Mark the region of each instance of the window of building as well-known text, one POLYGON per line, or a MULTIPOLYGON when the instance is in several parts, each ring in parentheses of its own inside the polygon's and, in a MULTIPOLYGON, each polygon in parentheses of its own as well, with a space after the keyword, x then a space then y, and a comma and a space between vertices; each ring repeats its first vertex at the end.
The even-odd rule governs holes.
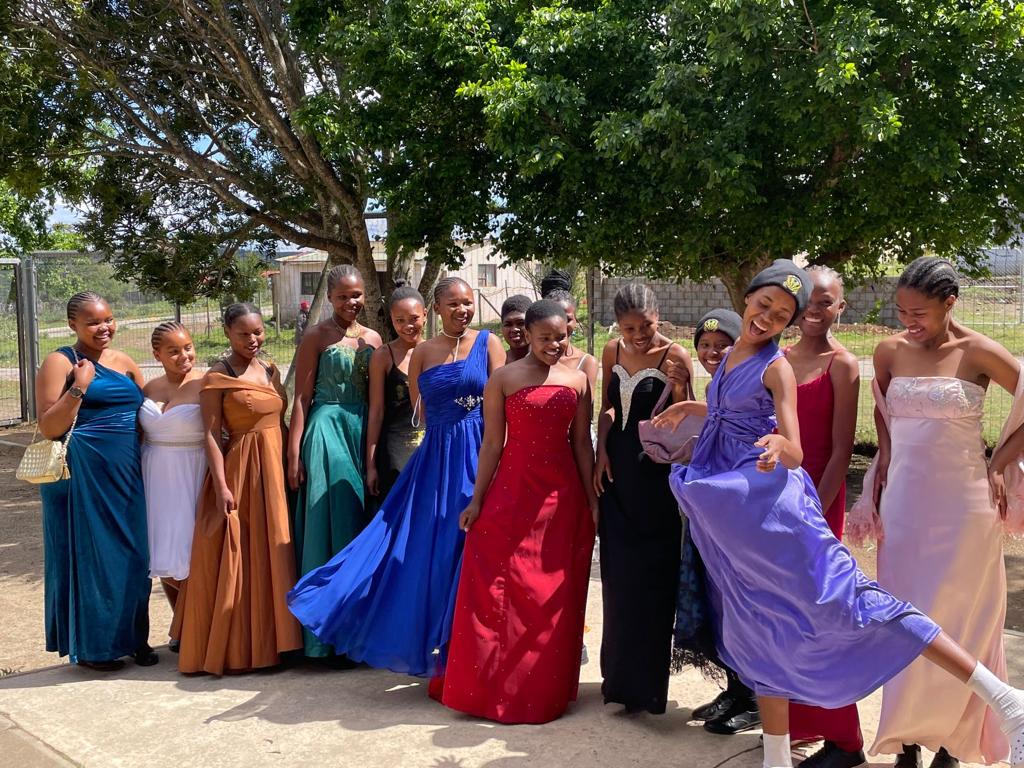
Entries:
POLYGON ((321 273, 318 271, 314 272, 301 272, 300 275, 301 280, 300 291, 301 295, 312 295, 315 293, 318 281, 321 273))
POLYGON ((477 268, 478 287, 482 288, 491 287, 496 287, 497 283, 497 265, 491 264, 479 264, 477 268))

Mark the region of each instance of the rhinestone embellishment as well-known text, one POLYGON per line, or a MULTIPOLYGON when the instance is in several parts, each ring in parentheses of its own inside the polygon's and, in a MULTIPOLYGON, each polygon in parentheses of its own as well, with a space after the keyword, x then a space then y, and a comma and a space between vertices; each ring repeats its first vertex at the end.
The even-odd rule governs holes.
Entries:
POLYGON ((455 402, 460 405, 468 411, 471 411, 483 402, 483 397, 476 395, 468 395, 459 398, 455 398, 455 402))
POLYGON ((644 368, 630 376, 622 365, 616 363, 612 368, 619 378, 620 399, 622 404, 622 424, 621 429, 625 432, 629 419, 633 394, 637 386, 644 378, 651 377, 668 384, 668 377, 658 368, 644 368))

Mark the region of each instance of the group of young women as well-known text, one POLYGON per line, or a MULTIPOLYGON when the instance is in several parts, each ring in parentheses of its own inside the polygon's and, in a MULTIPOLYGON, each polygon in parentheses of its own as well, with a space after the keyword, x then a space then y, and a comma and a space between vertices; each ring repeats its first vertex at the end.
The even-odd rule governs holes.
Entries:
POLYGON ((151 341, 166 374, 144 385, 137 364, 110 346, 116 325, 107 302, 88 292, 71 298, 67 316, 78 342, 47 357, 39 373, 40 430, 52 438, 69 432, 70 479, 44 486, 47 646, 96 669, 157 662, 147 643, 149 576, 160 577, 175 612, 170 633, 181 671, 221 674, 272 666, 293 650, 343 666, 358 662, 431 678, 429 694, 453 709, 505 723, 543 723, 559 717, 577 694, 594 532, 599 534, 604 617, 601 656, 603 698, 633 711, 665 712, 672 659, 720 672, 729 684, 718 698, 692 712, 711 732, 728 734, 763 726, 765 767, 790 766, 790 740, 826 740, 803 765, 820 768, 864 763, 856 701, 885 684, 877 751, 898 754, 898 766, 921 765, 920 744, 936 752, 935 768, 967 761, 1024 763, 1024 694, 1007 685, 1001 632, 1006 597, 1001 552, 1002 517, 1024 527, 1014 489, 1024 447, 1024 408, 1017 409, 988 463, 979 424, 985 389, 991 381, 1019 395, 1019 365, 1003 348, 952 319, 959 284, 951 264, 920 258, 902 275, 895 299, 906 330, 881 343, 874 358, 880 446, 865 505, 878 504, 885 527, 877 584, 866 579, 843 544, 845 479, 854 443, 859 362, 828 333, 845 306, 839 275, 779 260, 751 281, 743 316, 717 309, 701 319, 693 337, 697 360, 712 378, 702 401, 688 351, 659 332, 657 299, 648 287, 630 283, 614 299, 619 335, 605 346, 596 450, 590 433, 598 362, 571 345, 576 313, 565 274, 549 275, 539 303, 512 297, 501 310, 509 352, 489 331, 472 329, 474 291, 458 278, 443 278, 432 293, 441 334, 424 341, 425 301, 403 286, 388 301, 396 338, 388 344, 358 321, 364 303, 363 277, 350 265, 333 269, 327 284, 332 317, 308 329, 295 356, 295 398, 289 428, 279 371, 260 357, 265 327, 255 306, 232 304, 223 317, 231 352, 200 375, 188 331, 177 322, 158 325, 151 341), (641 428, 671 431, 686 419, 704 419, 688 466, 659 463, 645 455, 641 428), (782 351, 775 338, 799 321, 800 340, 782 351))

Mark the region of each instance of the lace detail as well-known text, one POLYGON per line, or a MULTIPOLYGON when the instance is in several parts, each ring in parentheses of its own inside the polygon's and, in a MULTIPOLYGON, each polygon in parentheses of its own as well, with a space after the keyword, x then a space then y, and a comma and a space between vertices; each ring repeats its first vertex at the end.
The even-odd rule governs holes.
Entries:
POLYGON ((982 418, 986 390, 977 384, 953 377, 893 377, 885 397, 891 416, 898 417, 946 419, 982 418))
POLYGON ((667 384, 669 379, 659 368, 643 368, 630 376, 624 367, 620 364, 614 364, 613 371, 619 376, 619 389, 622 406, 622 430, 626 429, 629 419, 632 398, 634 391, 641 381, 648 377, 657 379, 667 384))

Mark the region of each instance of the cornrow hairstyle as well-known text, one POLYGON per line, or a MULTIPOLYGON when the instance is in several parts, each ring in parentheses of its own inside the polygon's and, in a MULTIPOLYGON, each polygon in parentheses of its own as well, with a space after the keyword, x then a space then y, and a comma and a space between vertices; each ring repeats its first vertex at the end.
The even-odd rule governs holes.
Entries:
POLYGON ((528 328, 538 321, 542 321, 552 317, 558 317, 567 322, 566 312, 560 304, 553 300, 549 299, 542 299, 531 304, 527 309, 525 315, 525 325, 528 328))
POLYGON ((574 310, 576 307, 575 300, 572 295, 568 290, 558 289, 553 289, 544 294, 543 298, 548 299, 573 308, 574 310))
POLYGON ((255 314, 262 317, 262 313, 260 309, 253 304, 248 302, 240 302, 229 305, 225 310, 223 316, 223 323, 225 327, 229 328, 240 318, 251 314, 255 314))
POLYGON ((351 264, 341 264, 332 268, 327 275, 327 290, 330 294, 341 280, 354 277, 360 281, 358 282, 363 282, 363 277, 358 268, 351 264))
POLYGON ((458 284, 464 285, 471 290, 471 286, 464 280, 457 276, 448 276, 437 281, 433 291, 433 300, 435 304, 439 304, 441 300, 451 287, 458 284))
POLYGON ((513 295, 505 300, 501 307, 500 313, 503 320, 508 315, 512 313, 526 313, 533 302, 530 298, 524 295, 513 295))
POLYGON ((652 289, 643 283, 630 283, 620 288, 615 295, 613 303, 614 312, 617 318, 630 313, 658 313, 658 301, 652 289))
POLYGON ((154 329, 151 336, 151 344, 154 351, 158 350, 165 336, 169 333, 184 331, 188 333, 186 326, 181 322, 174 320, 159 323, 154 329))
POLYGON ((834 269, 825 265, 811 265, 805 269, 812 277, 816 274, 820 274, 836 282, 839 287, 841 293, 845 293, 845 285, 842 275, 834 269))
POLYGON ((938 257, 922 256, 911 262, 899 277, 896 288, 908 288, 916 291, 928 297, 943 300, 951 296, 958 297, 959 293, 959 276, 951 262, 938 257))
POLYGON ((98 293, 91 291, 83 291, 73 295, 67 302, 66 309, 67 319, 72 322, 84 306, 88 304, 106 302, 98 293))
POLYGON ((540 285, 542 298, 547 299, 552 298, 551 293, 555 291, 559 291, 570 292, 572 288, 572 277, 569 272, 559 269, 553 269, 546 274, 542 280, 540 285))
POLYGON ((395 290, 391 294, 388 301, 388 306, 389 312, 398 302, 409 299, 413 299, 425 306, 425 302, 420 292, 403 280, 395 280, 395 290))

